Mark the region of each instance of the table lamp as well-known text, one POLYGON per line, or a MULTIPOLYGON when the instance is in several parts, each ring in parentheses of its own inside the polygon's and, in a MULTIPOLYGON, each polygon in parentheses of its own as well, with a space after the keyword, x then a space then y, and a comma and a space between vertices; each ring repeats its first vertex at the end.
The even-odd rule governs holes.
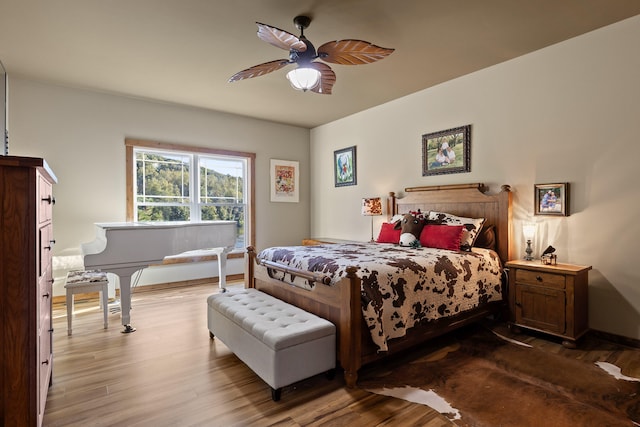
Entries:
POLYGON ((380 197, 376 197, 372 198, 362 198, 362 216, 371 216, 371 241, 374 242, 373 225, 373 216, 378 216, 382 215, 382 206, 380 197))
POLYGON ((531 244, 535 234, 536 229, 536 225, 532 223, 525 223, 523 226, 523 235, 526 241, 527 246, 525 250, 526 254, 527 255, 523 258, 528 261, 533 260, 532 253, 532 249, 531 244))

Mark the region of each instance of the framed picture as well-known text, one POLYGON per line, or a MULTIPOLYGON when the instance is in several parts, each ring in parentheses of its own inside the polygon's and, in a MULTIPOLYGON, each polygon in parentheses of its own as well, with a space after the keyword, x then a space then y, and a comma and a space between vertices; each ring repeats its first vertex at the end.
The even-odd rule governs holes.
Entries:
POLYGON ((271 159, 270 168, 270 174, 271 202, 299 202, 299 162, 293 161, 271 159))
POLYGON ((423 176, 470 172, 470 137, 471 125, 464 126, 432 133, 426 134, 422 136, 422 150, 423 176))
POLYGON ((534 210, 535 215, 544 215, 567 216, 569 215, 569 183, 559 183, 557 184, 534 184, 535 203, 534 210))
POLYGON ((344 149, 334 151, 334 171, 335 185, 336 187, 356 185, 357 181, 356 158, 356 147, 352 146, 344 149))

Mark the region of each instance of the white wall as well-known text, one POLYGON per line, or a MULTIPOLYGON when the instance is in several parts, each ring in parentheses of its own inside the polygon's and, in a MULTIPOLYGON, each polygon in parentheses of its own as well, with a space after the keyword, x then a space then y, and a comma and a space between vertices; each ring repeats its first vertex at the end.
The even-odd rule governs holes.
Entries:
POLYGON ((521 225, 523 221, 533 219, 539 225, 535 245, 537 256, 549 243, 557 248, 559 261, 593 266, 590 276, 590 327, 640 340, 640 271, 637 267, 640 205, 640 169, 637 164, 640 157, 640 82, 640 15, 608 27, 411 95, 311 130, 312 236, 369 240, 370 218, 360 216, 361 197, 380 196, 412 186, 483 182, 497 192, 502 184, 510 184, 514 192, 514 233, 517 257, 523 256, 521 225), (423 177, 421 173, 421 134, 472 124, 471 173, 423 177), (571 216, 564 218, 541 216, 533 217, 533 189, 534 183, 570 182, 571 216), (352 145, 357 145, 357 186, 335 188, 333 181, 333 151, 352 145))
POLYGON ((640 212, 637 160, 640 156, 639 132, 640 16, 386 104, 312 130, 308 130, 209 111, 61 87, 10 76, 10 154, 45 157, 57 175, 55 219, 56 259, 77 258, 80 244, 94 239, 93 223, 125 220, 124 137, 130 137, 255 152, 257 156, 256 219, 256 247, 296 243, 308 236, 369 240, 370 218, 360 216, 360 198, 383 195, 409 186, 475 182, 485 182, 496 192, 500 184, 509 183, 514 191, 514 236, 521 257, 521 223, 532 216, 534 183, 571 182, 571 216, 564 218, 537 217, 536 254, 549 243, 556 247, 561 262, 593 265, 590 277, 590 326, 596 329, 640 339, 640 272, 634 268, 640 226, 635 220, 640 212), (470 173, 421 177, 421 134, 467 124, 472 124, 472 169, 470 173), (269 158, 300 161, 300 203, 271 203, 268 199, 269 158), (333 151, 356 144, 358 186, 335 188, 333 182, 333 151))
MULTIPOLYGON (((93 223, 125 221, 125 137, 251 152, 256 153, 256 247, 262 248, 272 245, 297 243, 309 233, 309 130, 210 111, 57 86, 10 75, 10 155, 45 157, 60 181, 55 188, 54 229, 56 244, 54 251, 57 279, 64 275, 64 268, 78 266, 81 243, 93 240, 95 235, 93 223), (271 203, 269 189, 269 162, 271 158, 300 161, 300 203, 271 203)), ((159 280, 168 281, 212 276, 217 270, 214 262, 199 267, 191 266, 191 272, 176 275, 173 267, 161 272, 159 280)), ((54 295, 64 294, 61 281, 56 280, 54 295)), ((238 262, 230 262, 230 272, 236 272, 238 262)))

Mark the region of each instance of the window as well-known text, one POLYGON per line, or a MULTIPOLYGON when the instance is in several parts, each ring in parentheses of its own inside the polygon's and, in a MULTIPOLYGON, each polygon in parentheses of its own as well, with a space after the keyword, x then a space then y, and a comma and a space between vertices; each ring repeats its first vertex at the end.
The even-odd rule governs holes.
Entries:
POLYGON ((231 151, 127 139, 125 142, 127 155, 127 220, 146 222, 188 221, 195 222, 221 220, 232 220, 238 223, 237 249, 253 244, 253 175, 255 154, 231 151))

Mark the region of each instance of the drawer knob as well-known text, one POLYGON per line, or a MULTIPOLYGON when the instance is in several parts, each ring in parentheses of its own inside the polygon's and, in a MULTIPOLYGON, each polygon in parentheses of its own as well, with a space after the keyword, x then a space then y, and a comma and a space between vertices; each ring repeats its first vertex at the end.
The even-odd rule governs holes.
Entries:
POLYGON ((538 282, 542 282, 543 280, 543 278, 542 277, 538 275, 537 277, 536 275, 536 279, 538 282))

